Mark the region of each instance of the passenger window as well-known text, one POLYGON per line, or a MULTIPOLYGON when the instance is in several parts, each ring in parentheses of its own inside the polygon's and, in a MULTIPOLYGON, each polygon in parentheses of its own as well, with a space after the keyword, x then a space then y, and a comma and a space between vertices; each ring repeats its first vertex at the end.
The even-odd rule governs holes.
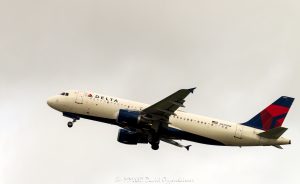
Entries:
POLYGON ((69 96, 69 93, 65 93, 65 96, 69 96))

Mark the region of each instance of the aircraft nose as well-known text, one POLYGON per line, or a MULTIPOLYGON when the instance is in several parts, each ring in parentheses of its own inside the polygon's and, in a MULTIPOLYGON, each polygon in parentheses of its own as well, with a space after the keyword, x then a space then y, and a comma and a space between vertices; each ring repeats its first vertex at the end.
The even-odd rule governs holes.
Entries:
POLYGON ((50 97, 47 101, 47 103, 50 107, 55 108, 55 105, 58 101, 56 97, 50 97))

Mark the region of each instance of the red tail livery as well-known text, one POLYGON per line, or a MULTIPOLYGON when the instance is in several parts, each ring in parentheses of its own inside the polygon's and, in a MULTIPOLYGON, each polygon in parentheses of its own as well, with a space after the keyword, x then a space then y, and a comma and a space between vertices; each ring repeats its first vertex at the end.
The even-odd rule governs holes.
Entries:
POLYGON ((282 125, 287 114, 294 100, 294 98, 283 96, 282 96, 273 103, 266 108, 250 120, 242 124, 251 127, 256 128, 267 131, 268 130, 278 127, 282 126, 282 125))

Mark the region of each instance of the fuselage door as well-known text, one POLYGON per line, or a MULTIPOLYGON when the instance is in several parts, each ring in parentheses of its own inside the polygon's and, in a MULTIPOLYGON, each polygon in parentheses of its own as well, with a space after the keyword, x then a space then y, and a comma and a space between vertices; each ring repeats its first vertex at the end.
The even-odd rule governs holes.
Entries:
POLYGON ((78 92, 76 98, 75 103, 79 104, 83 104, 83 98, 84 94, 80 92, 78 92))
POLYGON ((240 139, 242 139, 242 136, 243 126, 239 125, 236 125, 236 129, 235 136, 233 137, 240 139))

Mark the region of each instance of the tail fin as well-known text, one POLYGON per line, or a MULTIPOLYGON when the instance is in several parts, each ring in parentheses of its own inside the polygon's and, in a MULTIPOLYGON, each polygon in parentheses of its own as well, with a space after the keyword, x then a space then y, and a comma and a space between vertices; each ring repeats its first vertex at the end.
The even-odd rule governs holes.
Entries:
POLYGON ((250 120, 244 123, 243 124, 243 125, 259 129, 266 131, 277 127, 281 127, 288 112, 294 100, 294 98, 283 96, 282 96, 273 103, 266 108, 250 120))

